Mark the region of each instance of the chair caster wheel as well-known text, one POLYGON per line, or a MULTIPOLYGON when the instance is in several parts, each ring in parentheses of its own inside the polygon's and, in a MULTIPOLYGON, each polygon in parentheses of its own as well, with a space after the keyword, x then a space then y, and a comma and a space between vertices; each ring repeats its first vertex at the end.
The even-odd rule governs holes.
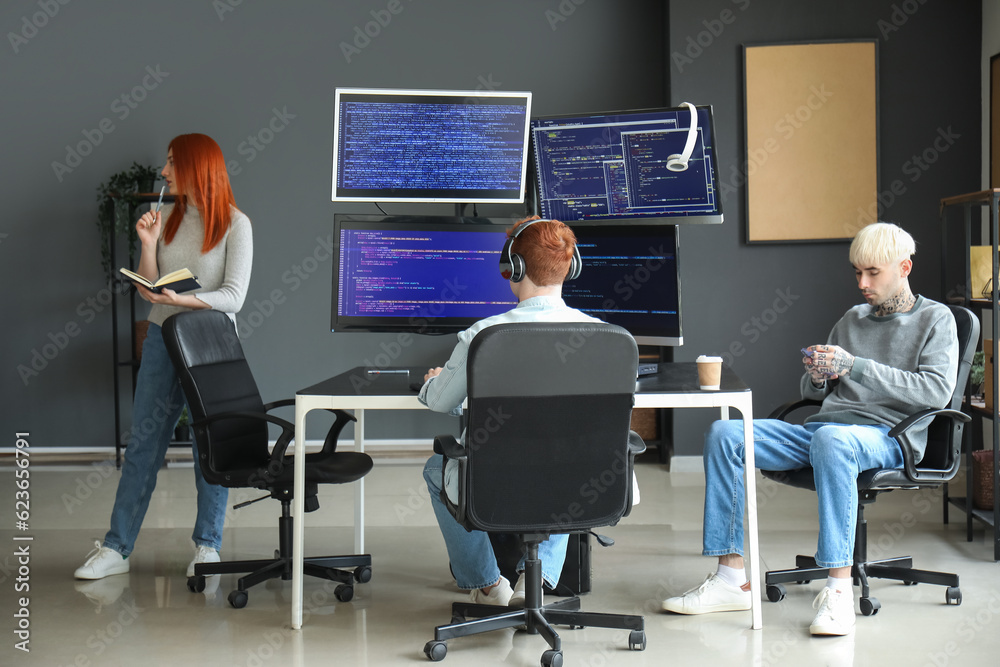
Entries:
POLYGON ((644 630, 634 630, 630 632, 629 639, 629 649, 635 651, 643 651, 646 647, 646 638, 644 630))
POLYGON ((195 593, 202 593, 205 589, 206 583, 205 576, 201 575, 194 575, 187 578, 187 587, 190 592, 195 593))
POLYGON ((541 657, 541 663, 542 667, 562 667, 563 663, 563 655, 561 651, 553 650, 551 649, 544 652, 541 657))
POLYGON ((356 582, 361 583, 368 583, 372 577, 372 570, 370 566, 362 566, 355 569, 353 573, 353 576, 356 582))
POLYGON ((443 660, 447 654, 447 645, 445 641, 433 640, 426 643, 424 648, 424 652, 428 659, 435 662, 443 660))
POLYGON ((872 616, 878 613, 878 612, 881 607, 880 603, 875 597, 870 597, 868 598, 861 598, 860 603, 860 610, 864 616, 872 616))
POLYGON ((228 595, 228 601, 233 608, 240 609, 246 607, 248 600, 248 593, 244 591, 234 590, 228 595))
POLYGON ((904 581, 902 582, 904 586, 913 586, 917 585, 918 582, 914 581, 904 581))
POLYGON ((338 601, 343 602, 348 602, 353 599, 354 591, 353 586, 346 584, 342 584, 335 589, 335 596, 338 601))
POLYGON ((962 601, 962 594, 960 588, 956 587, 948 587, 946 591, 946 604, 953 605, 961 605, 962 601))
POLYGON ((770 584, 766 586, 766 593, 768 600, 775 603, 779 602, 785 598, 786 592, 785 588, 780 584, 770 584))

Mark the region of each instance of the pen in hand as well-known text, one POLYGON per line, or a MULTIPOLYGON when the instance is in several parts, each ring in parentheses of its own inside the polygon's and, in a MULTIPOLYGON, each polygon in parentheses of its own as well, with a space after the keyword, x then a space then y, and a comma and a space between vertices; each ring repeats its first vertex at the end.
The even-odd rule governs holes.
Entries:
POLYGON ((158 214, 162 204, 166 187, 166 185, 162 186, 159 194, 159 198, 155 207, 152 212, 153 214, 153 221, 155 225, 157 213, 158 214))

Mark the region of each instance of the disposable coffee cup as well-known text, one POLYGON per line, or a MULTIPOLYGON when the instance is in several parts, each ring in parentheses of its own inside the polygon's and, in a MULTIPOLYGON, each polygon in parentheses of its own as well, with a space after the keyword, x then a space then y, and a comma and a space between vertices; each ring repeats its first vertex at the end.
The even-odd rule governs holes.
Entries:
POLYGON ((722 361, 722 357, 701 355, 696 359, 698 371, 700 389, 705 390, 719 390, 720 388, 722 361))

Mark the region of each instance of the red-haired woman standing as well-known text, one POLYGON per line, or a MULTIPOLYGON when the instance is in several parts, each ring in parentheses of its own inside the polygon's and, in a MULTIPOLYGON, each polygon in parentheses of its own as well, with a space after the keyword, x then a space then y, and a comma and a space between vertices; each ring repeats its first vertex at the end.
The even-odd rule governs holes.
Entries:
MULTIPOLYGON (((161 326, 168 316, 187 310, 214 308, 235 317, 244 302, 251 274, 252 240, 250 220, 236 208, 221 148, 209 136, 188 133, 171 140, 162 174, 176 202, 155 215, 147 211, 136 224, 142 252, 137 272, 152 281, 175 270, 187 268, 200 279, 201 289, 181 295, 165 288, 160 295, 136 284, 140 297, 153 304, 149 316, 150 326, 143 348, 134 397, 133 423, 111 518, 111 526, 103 541, 74 574, 79 579, 93 579, 128 572, 130 556, 145 514, 175 426, 185 403, 182 391, 162 339, 161 326)), ((228 489, 205 482, 196 463, 197 517, 192 537, 197 551, 187 574, 192 575, 195 562, 218 562, 228 489)))

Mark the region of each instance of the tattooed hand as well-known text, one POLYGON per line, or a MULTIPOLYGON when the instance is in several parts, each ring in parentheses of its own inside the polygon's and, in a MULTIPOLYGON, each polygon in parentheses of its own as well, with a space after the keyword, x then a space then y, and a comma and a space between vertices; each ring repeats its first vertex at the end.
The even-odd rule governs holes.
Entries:
POLYGON ((815 383, 820 383, 816 380, 817 374, 824 379, 835 379, 848 376, 853 368, 855 357, 839 346, 818 345, 807 348, 814 353, 809 359, 812 363, 806 367, 815 383))

